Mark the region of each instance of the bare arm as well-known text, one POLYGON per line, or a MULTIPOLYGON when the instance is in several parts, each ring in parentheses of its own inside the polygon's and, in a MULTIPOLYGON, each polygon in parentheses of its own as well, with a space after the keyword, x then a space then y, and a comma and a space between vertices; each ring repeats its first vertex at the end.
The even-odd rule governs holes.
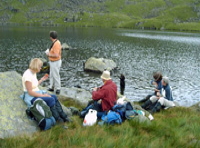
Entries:
POLYGON ((26 81, 25 84, 27 90, 29 95, 33 96, 34 97, 52 97, 50 95, 46 94, 40 94, 36 92, 32 91, 32 83, 30 81, 26 81))
POLYGON ((38 85, 39 85, 44 81, 48 79, 49 75, 47 74, 46 74, 38 81, 38 85))

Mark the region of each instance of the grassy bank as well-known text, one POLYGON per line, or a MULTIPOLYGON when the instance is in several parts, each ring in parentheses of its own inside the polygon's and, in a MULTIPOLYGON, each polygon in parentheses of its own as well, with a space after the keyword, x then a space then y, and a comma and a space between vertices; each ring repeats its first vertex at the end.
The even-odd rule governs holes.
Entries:
POLYGON ((7 1, 3 1, 1 4, 0 15, 1 25, 9 24, 28 25, 51 26, 73 26, 78 27, 82 26, 87 27, 114 27, 140 29, 170 30, 184 30, 199 31, 200 29, 199 21, 200 11, 200 2, 196 0, 103 0, 99 1, 95 0, 84 0, 80 1, 76 0, 71 1, 69 0, 62 0, 56 1, 52 0, 36 1, 38 0, 26 1, 28 0, 18 1, 11 0, 7 1))
MULTIPOLYGON (((126 121, 120 125, 110 126, 101 126, 97 125, 90 127, 82 127, 82 120, 77 116, 73 116, 73 123, 65 123, 64 125, 68 126, 68 129, 64 129, 62 124, 57 125, 50 130, 36 133, 31 137, 18 137, 5 139, 0 141, 0 148, 15 147, 27 147, 31 148, 36 147, 38 148, 43 147, 55 148, 60 147, 93 147, 91 148, 100 147, 104 148, 111 147, 109 148, 117 147, 150 147, 154 148, 165 147, 200 147, 200 135, 199 133, 200 129, 199 125, 200 121, 200 114, 188 108, 182 107, 176 107, 171 109, 162 111, 154 115, 154 119, 149 126, 147 123, 139 123, 133 120, 126 121)), ((67 106, 75 106, 80 108, 82 107, 71 101, 66 101, 63 103, 67 106)))

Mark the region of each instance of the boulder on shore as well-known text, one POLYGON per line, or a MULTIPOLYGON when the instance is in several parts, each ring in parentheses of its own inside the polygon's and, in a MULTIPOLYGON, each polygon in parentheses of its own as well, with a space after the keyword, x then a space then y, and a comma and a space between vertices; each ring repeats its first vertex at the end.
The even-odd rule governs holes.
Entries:
POLYGON ((84 64, 84 70, 87 71, 99 72, 103 72, 105 70, 111 71, 117 67, 115 62, 114 61, 109 59, 99 58, 92 57, 88 59, 84 64))
POLYGON ((61 88, 61 92, 60 95, 64 97, 60 97, 64 100, 63 101, 66 99, 72 99, 79 104, 85 106, 88 104, 88 101, 92 100, 92 96, 90 92, 86 90, 79 88, 75 88, 76 87, 72 88, 61 88))
MULTIPOLYGON (((37 125, 37 123, 33 120, 29 119, 26 114, 25 111, 27 109, 27 105, 25 103, 19 96, 23 94, 22 83, 22 76, 18 73, 14 71, 10 71, 6 72, 0 72, 0 125, 0 139, 16 136, 31 135, 35 132, 39 131, 40 130, 37 125)), ((80 90, 74 90, 74 94, 72 90, 73 89, 68 89, 62 88, 63 90, 63 97, 61 98, 65 98, 65 96, 69 96, 69 98, 73 99, 77 100, 76 99, 80 98, 80 103, 84 103, 85 101, 85 105, 88 100, 83 101, 85 100, 83 99, 87 97, 86 96, 84 97, 84 93, 80 93, 79 94, 80 90)), ((72 112, 71 107, 65 107, 65 106, 61 104, 65 113, 69 116, 71 116, 72 112)), ((85 94, 89 96, 88 99, 92 96, 87 91, 85 94)), ((43 89, 45 88, 40 88, 43 89)))
POLYGON ((197 112, 200 112, 200 102, 197 103, 189 107, 191 109, 197 112))
POLYGON ((11 136, 22 135, 29 135, 39 130, 37 127, 36 122, 34 122, 27 117, 25 111, 27 108, 26 104, 24 102, 20 97, 21 94, 23 94, 22 85, 22 76, 16 72, 14 71, 10 71, 8 72, 1 72, 0 75, 0 102, 1 100, 0 107, 0 138, 13 137, 11 136))

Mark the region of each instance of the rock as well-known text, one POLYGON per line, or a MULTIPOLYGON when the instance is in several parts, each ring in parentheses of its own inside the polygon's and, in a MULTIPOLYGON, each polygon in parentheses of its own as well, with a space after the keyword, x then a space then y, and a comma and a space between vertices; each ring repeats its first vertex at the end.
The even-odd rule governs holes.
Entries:
POLYGON ((67 43, 64 43, 60 46, 62 46, 62 50, 72 50, 77 49, 77 48, 69 46, 67 43))
POLYGON ((71 48, 67 43, 63 43, 62 45, 62 49, 65 50, 69 50, 71 48))
POLYGON ((84 70, 87 71, 102 72, 105 70, 109 70, 110 71, 116 68, 117 68, 116 64, 113 60, 101 58, 90 57, 92 58, 90 58, 85 62, 84 66, 84 70))
POLYGON ((200 102, 197 103, 189 107, 191 109, 195 111, 200 112, 200 102))
POLYGON ((62 98, 71 99, 75 100, 78 104, 85 106, 88 104, 88 100, 89 102, 92 98, 92 96, 90 92, 80 88, 61 88, 61 90, 60 95, 65 97, 60 97, 62 98))
POLYGON ((149 119, 145 116, 141 115, 138 115, 132 119, 139 123, 146 123, 148 125, 152 124, 151 123, 149 119))
POLYGON ((21 75, 14 71, 10 71, 8 72, 1 72, 0 75, 0 102, 1 100, 0 107, 0 138, 12 137, 12 136, 28 134, 28 135, 33 133, 39 130, 37 127, 37 123, 27 118, 25 111, 27 107, 23 100, 19 97, 23 92, 22 88, 21 75))
MULTIPOLYGON (((14 71, 10 71, 6 72, 0 72, 0 124, 0 139, 16 136, 27 135, 31 135, 35 132, 39 131, 40 130, 37 125, 37 123, 33 120, 29 119, 26 114, 25 111, 27 109, 27 105, 25 103, 20 97, 21 94, 23 94, 22 83, 22 76, 16 72, 14 71)), ((69 116, 71 116, 72 115, 71 108, 65 107, 65 106, 61 104, 65 113, 69 116)), ((83 99, 84 98, 82 97, 74 94, 74 97, 83 99)), ((45 89, 41 87, 40 87, 40 89, 45 89)), ((72 92, 71 89, 70 92, 72 92)), ((83 100, 81 101, 84 102, 83 100)))

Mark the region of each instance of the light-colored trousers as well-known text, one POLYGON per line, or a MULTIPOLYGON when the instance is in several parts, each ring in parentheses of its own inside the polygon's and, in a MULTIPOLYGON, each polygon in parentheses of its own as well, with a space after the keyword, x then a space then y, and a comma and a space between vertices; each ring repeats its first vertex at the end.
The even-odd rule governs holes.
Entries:
POLYGON ((60 90, 61 88, 61 87, 60 72, 59 74, 62 63, 62 60, 57 60, 59 61, 53 61, 55 62, 49 61, 50 69, 50 83, 49 88, 54 88, 56 90, 60 90))
POLYGON ((160 104, 166 107, 171 107, 175 106, 175 103, 172 101, 168 100, 163 97, 159 97, 161 98, 159 99, 155 96, 151 96, 153 97, 150 97, 151 102, 154 103, 157 101, 161 103, 160 104))

